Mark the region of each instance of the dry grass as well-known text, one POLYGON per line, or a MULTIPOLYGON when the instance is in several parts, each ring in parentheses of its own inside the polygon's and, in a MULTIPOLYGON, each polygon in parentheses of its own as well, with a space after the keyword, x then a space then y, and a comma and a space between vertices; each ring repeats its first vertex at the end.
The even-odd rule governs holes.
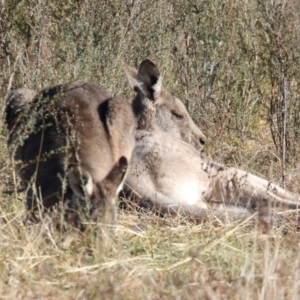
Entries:
MULTIPOLYGON (((215 160, 245 169, 278 182, 282 176, 282 146, 283 134, 282 104, 284 97, 288 98, 286 141, 286 185, 291 191, 299 192, 299 123, 299 31, 300 25, 298 1, 213 1, 209 0, 181 1, 170 0, 150 1, 94 1, 86 0, 62 2, 56 1, 8 0, 0 3, 0 110, 4 110, 5 98, 10 88, 23 87, 41 89, 49 86, 72 81, 87 81, 101 85, 112 93, 131 98, 121 66, 122 60, 135 66, 147 56, 156 61, 164 75, 164 84, 186 103, 192 116, 208 137, 205 152, 215 160)), ((204 224, 197 224, 184 218, 163 219, 155 215, 139 213, 133 210, 120 211, 118 225, 113 228, 109 239, 104 239, 94 224, 86 233, 79 234, 69 227, 64 231, 58 226, 61 215, 46 216, 41 223, 32 225, 24 222, 25 214, 23 203, 25 196, 16 192, 17 180, 7 153, 6 143, 7 133, 1 118, 0 151, 0 187, 2 194, 0 201, 0 299, 246 299, 299 299, 300 291, 299 252, 300 238, 292 223, 274 228, 267 235, 261 234, 251 220, 236 222, 211 220, 204 224), (14 191, 11 195, 5 194, 6 189, 14 191)))
POLYGON ((297 299, 299 294, 299 271, 300 263, 299 250, 300 242, 298 234, 291 229, 287 233, 281 228, 274 229, 267 235, 259 234, 249 219, 238 222, 223 223, 213 220, 203 224, 196 224, 183 218, 163 219, 152 214, 145 215, 127 211, 120 211, 118 224, 112 230, 109 242, 104 244, 98 228, 93 227, 82 235, 71 228, 61 231, 55 226, 55 222, 48 216, 39 224, 29 225, 24 223, 24 210, 18 201, 8 197, 5 201, 10 201, 10 210, 1 211, 1 235, 0 239, 1 257, 0 288, 2 292, 1 299, 95 299, 258 299, 297 299))

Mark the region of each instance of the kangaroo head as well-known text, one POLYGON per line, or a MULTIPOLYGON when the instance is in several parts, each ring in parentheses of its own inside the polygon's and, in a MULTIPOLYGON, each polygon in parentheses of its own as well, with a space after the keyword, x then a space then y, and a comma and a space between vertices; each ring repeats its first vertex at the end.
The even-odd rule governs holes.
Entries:
POLYGON ((142 61, 137 71, 135 68, 126 65, 125 70, 129 83, 136 93, 136 96, 132 103, 134 113, 138 123, 138 129, 149 131, 162 130, 170 134, 174 137, 193 145, 196 149, 201 150, 205 142, 205 136, 193 121, 181 100, 169 93, 162 85, 162 77, 158 69, 154 63, 147 59, 142 61))
POLYGON ((73 192, 80 198, 89 197, 91 205, 90 210, 90 215, 92 220, 107 224, 112 224, 116 221, 117 213, 117 208, 116 199, 122 187, 124 179, 128 166, 128 161, 123 155, 113 167, 104 179, 100 182, 93 182, 93 178, 87 171, 80 169, 75 169, 70 172, 68 176, 68 181, 73 192))

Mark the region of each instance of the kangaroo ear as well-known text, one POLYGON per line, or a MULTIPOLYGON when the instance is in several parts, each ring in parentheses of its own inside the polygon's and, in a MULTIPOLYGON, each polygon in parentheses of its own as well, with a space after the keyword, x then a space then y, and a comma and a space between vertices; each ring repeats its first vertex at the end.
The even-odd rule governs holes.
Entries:
POLYGON ((139 67, 138 71, 137 80, 138 80, 140 89, 147 98, 151 100, 156 100, 159 96, 161 92, 162 86, 162 77, 158 69, 154 63, 148 59, 142 61, 139 67))
POLYGON ((100 190, 103 192, 105 197, 108 198, 114 197, 119 193, 122 188, 122 183, 126 173, 128 166, 128 160, 123 156, 118 160, 120 161, 116 164, 114 166, 105 178, 103 179, 99 185, 100 186, 100 190))
POLYGON ((128 65, 124 63, 123 62, 124 66, 124 70, 129 83, 129 84, 133 90, 137 91, 138 88, 139 90, 139 84, 137 78, 138 72, 135 68, 128 65))
POLYGON ((68 182, 71 188, 75 194, 79 197, 84 198, 86 194, 86 196, 91 196, 93 192, 93 187, 94 185, 92 177, 89 172, 86 171, 78 168, 74 168, 68 175, 68 182))

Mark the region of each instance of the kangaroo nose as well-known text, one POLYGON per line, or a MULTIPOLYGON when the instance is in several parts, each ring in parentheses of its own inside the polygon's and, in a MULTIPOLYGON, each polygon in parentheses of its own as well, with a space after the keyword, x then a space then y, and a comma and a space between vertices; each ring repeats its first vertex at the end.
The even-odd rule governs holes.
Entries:
POLYGON ((201 145, 205 145, 205 141, 206 142, 204 138, 200 137, 200 143, 201 145))

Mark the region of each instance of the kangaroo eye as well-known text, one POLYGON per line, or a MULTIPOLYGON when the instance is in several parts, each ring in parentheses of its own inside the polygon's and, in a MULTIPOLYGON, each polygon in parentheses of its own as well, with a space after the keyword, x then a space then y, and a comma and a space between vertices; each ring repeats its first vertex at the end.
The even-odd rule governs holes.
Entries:
POLYGON ((180 114, 179 114, 176 112, 172 111, 172 113, 175 117, 176 119, 181 120, 185 117, 184 116, 180 114))

